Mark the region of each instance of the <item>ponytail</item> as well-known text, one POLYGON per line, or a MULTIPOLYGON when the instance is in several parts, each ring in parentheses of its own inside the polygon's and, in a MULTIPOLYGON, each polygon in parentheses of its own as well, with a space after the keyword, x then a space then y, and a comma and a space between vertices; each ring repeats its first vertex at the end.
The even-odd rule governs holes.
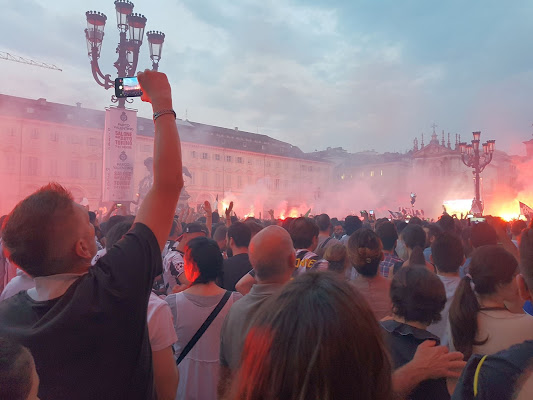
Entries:
POLYGON ((421 265, 425 266, 426 265, 426 261, 424 256, 423 249, 422 247, 417 245, 412 248, 410 258, 409 256, 408 264, 411 266, 417 265, 421 265))
POLYGON ((472 354, 474 345, 482 345, 487 342, 488 337, 482 341, 476 341, 475 339, 478 331, 477 314, 480 310, 480 306, 475 293, 472 287, 472 278, 467 274, 460 282, 457 288, 452 302, 450 308, 449 315, 453 344, 456 350, 462 352, 465 360, 468 360, 472 354))

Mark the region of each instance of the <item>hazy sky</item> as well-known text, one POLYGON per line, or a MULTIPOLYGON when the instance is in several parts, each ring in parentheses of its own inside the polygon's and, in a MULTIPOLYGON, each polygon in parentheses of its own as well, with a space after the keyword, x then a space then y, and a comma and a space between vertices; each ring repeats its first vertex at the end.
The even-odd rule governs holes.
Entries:
MULTIPOLYGON (((168 73, 173 89, 174 107, 180 117, 203 123, 263 133, 299 146, 306 151, 341 146, 349 150, 404 151, 412 147, 412 139, 424 132, 428 142, 432 122, 439 124, 437 129, 470 138, 473 130, 482 130, 482 139, 496 139, 498 148, 515 153, 523 153, 521 142, 531 138, 533 118, 533 2, 525 0, 419 1, 383 0, 379 1, 259 0, 136 0, 134 10, 148 17, 147 30, 160 30, 167 34, 159 70, 168 73)), ((80 101, 83 106, 102 109, 110 103, 111 91, 106 91, 93 82, 84 37, 85 13, 88 9, 101 11, 108 16, 100 64, 103 72, 116 76, 113 65, 118 37, 113 1, 39 0, 0 0, 0 50, 59 65, 63 73, 0 60, 2 79, 1 93, 71 104, 80 101)), ((150 67, 147 40, 142 46, 138 69, 150 67)), ((136 99, 134 105, 142 116, 150 116, 150 107, 136 99)))

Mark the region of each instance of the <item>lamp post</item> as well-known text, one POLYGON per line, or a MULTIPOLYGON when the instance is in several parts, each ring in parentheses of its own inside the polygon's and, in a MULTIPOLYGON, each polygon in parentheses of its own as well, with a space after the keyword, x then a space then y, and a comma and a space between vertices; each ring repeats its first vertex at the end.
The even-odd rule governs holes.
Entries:
POLYGON ((462 157, 462 161, 466 166, 474 169, 473 172, 475 183, 475 197, 472 206, 472 211, 476 214, 481 215, 484 207, 481 200, 480 187, 480 174, 492 160, 495 147, 495 140, 489 140, 482 144, 482 151, 480 151, 480 140, 481 132, 473 132, 473 139, 470 144, 463 142, 459 143, 460 150, 462 157))
MULTIPOLYGON (((117 21, 117 26, 120 36, 120 40, 116 49, 118 57, 114 65, 117 70, 118 77, 134 76, 136 72, 140 48, 142 44, 147 19, 144 15, 133 13, 134 4, 128 0, 115 0, 115 5, 117 21)), ((106 89, 114 88, 114 81, 109 74, 104 75, 100 69, 98 61, 104 36, 104 30, 107 18, 105 14, 95 11, 86 11, 87 25, 85 32, 87 46, 93 77, 98 84, 106 89)), ((157 70, 165 35, 160 32, 147 32, 150 49, 150 55, 153 69, 157 70)), ((118 104, 118 108, 125 108, 126 101, 130 104, 133 100, 125 98, 116 98, 113 94, 111 101, 118 104)))

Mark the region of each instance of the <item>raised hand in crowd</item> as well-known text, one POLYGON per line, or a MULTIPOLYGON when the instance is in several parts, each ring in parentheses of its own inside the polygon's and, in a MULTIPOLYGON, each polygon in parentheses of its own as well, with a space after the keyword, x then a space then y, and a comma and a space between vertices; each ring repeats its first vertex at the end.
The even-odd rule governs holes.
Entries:
POLYGON ((208 237, 211 237, 212 233, 212 221, 213 215, 211 206, 210 202, 206 200, 203 205, 203 209, 205 213, 206 221, 206 226, 208 230, 208 237))
POLYGON ((226 222, 226 226, 228 227, 231 226, 231 214, 233 210, 234 205, 233 201, 231 201, 228 208, 225 209, 226 222))

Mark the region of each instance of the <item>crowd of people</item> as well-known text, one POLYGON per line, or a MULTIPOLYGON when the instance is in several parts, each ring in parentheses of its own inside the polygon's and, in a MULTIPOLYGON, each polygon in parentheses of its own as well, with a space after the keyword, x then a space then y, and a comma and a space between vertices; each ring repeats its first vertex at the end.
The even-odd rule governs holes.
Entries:
POLYGON ((533 230, 520 220, 509 224, 496 217, 477 223, 443 214, 436 223, 414 217, 409 220, 364 220, 352 215, 340 221, 325 214, 295 218, 260 220, 251 217, 241 221, 233 215, 231 204, 222 217, 205 202, 202 215, 174 215, 183 184, 180 146, 170 88, 165 74, 146 70, 138 75, 144 99, 153 105, 155 130, 153 185, 134 216, 121 214, 114 206, 107 216, 98 216, 75 202, 68 191, 53 182, 25 198, 1 222, 0 293, 0 398, 17 400, 106 399, 249 399, 533 399, 533 306, 533 230))

